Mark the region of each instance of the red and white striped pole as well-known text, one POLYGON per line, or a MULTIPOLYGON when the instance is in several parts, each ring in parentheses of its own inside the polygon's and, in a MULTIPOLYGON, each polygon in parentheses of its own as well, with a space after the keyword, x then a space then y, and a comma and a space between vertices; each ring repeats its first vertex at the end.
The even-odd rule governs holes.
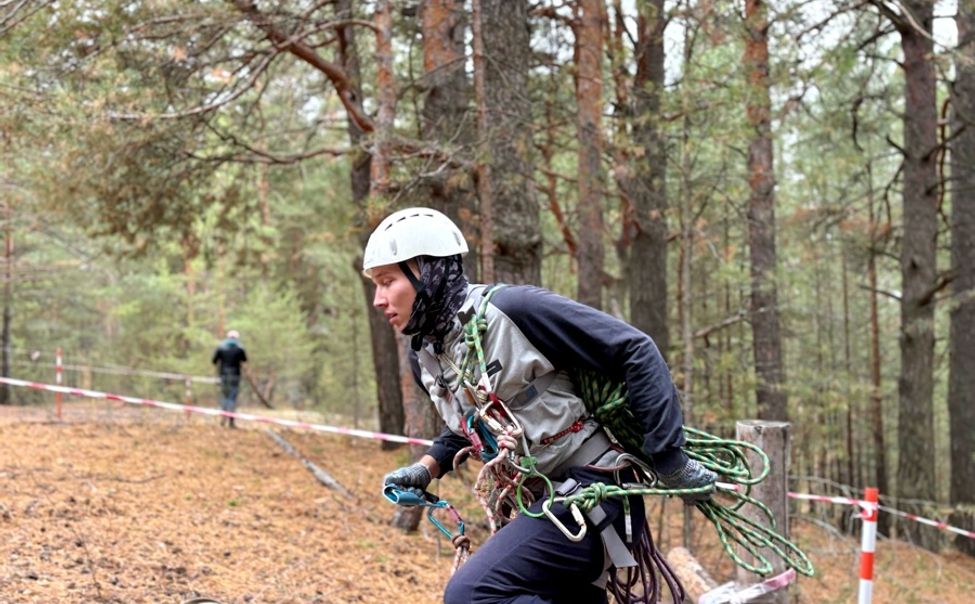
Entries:
MULTIPOLYGON (((59 347, 56 348, 55 363, 55 383, 60 386, 62 382, 63 365, 62 358, 62 349, 59 347)), ((62 416, 62 396, 61 392, 56 392, 55 396, 56 412, 56 417, 60 420, 62 416)))
POLYGON ((877 520, 879 509, 878 489, 873 487, 866 487, 864 493, 864 498, 867 504, 861 515, 863 520, 862 527, 860 573, 858 604, 871 604, 873 588, 873 580, 874 558, 877 528, 877 520))

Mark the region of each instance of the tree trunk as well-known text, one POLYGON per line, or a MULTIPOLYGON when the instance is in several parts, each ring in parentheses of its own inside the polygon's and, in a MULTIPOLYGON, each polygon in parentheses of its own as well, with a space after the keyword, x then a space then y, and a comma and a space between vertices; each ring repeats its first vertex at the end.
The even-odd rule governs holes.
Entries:
POLYGON ((855 467, 858 459, 855 453, 855 448, 860 442, 855 433, 856 402, 857 398, 852 391, 854 380, 852 365, 852 357, 850 327, 849 284, 846 246, 844 245, 840 248, 841 258, 841 267, 843 332, 844 368, 843 373, 846 377, 845 396, 846 400, 845 425, 846 483, 860 489, 863 485, 857 480, 855 467))
MULTIPOLYGON (((956 79, 952 92, 954 111, 953 131, 957 134, 951 149, 953 182, 951 226, 952 306, 950 321, 948 406, 950 415, 951 459, 951 504, 975 506, 975 432, 972 428, 975 424, 975 262, 975 125, 975 0, 959 0, 956 22, 959 34, 959 47, 956 62, 956 79)), ((975 556, 975 541, 958 536, 955 541, 957 548, 975 556)), ((973 522, 970 513, 963 524, 971 530, 973 522)))
MULTIPOLYGON (((10 373, 12 350, 11 333, 13 294, 12 280, 13 276, 13 242, 12 207, 9 199, 5 205, 5 230, 4 289, 2 328, 0 332, 0 372, 5 377, 11 377, 10 373)), ((0 388, 0 404, 9 404, 13 403, 12 388, 9 384, 3 384, 0 388)))
POLYGON ((384 202, 379 205, 388 207, 386 200, 390 187, 389 176, 391 160, 391 147, 390 143, 393 133, 397 98, 393 68, 392 29, 392 11, 389 0, 380 0, 376 5, 374 18, 375 30, 375 68, 376 74, 375 91, 378 105, 375 126, 373 150, 370 178, 370 194, 373 202, 384 202))
POLYGON ((669 350, 667 267, 667 242, 666 145, 659 126, 661 95, 664 84, 664 27, 666 23, 662 0, 652 0, 639 4, 638 35, 635 59, 637 68, 633 88, 633 143, 639 151, 633 167, 635 178, 626 192, 632 204, 633 216, 628 237, 631 246, 626 273, 629 283, 630 322, 653 338, 661 352, 666 356, 669 350))
MULTIPOLYGON (((687 84, 690 78, 685 77, 680 91, 682 119, 680 158, 680 190, 679 219, 681 230, 678 269, 678 317, 683 343, 681 358, 681 377, 683 393, 683 407, 685 422, 693 424, 695 417, 695 408, 693 375, 694 359, 692 285, 692 265, 694 241, 691 142, 691 93, 687 84)), ((691 28, 684 29, 683 52, 683 69, 686 76, 691 65, 696 37, 691 28)), ((666 292, 666 278, 658 276, 663 282, 661 291, 666 292)), ((662 15, 657 15, 661 22, 659 34, 662 38, 662 15)), ((666 273, 666 263, 658 269, 666 273)), ((662 241, 664 249, 667 243, 662 241)), ((663 238, 666 233, 659 233, 663 238)), ((689 546, 685 538, 685 546, 689 546)))
MULTIPOLYGON (((393 330, 380 313, 374 311, 372 305, 375 289, 371 281, 363 279, 363 292, 366 305, 376 382, 377 399, 380 431, 389 433, 400 434, 404 425, 403 405, 400 387, 398 354, 393 330)), ((367 202, 370 190, 371 154, 361 150, 351 156, 350 182, 353 202, 359 210, 356 220, 360 230, 360 243, 364 246, 372 229, 382 217, 367 216, 367 202)), ((351 93, 358 102, 362 99, 358 50, 355 43, 355 31, 353 26, 340 28, 338 32, 341 64, 351 81, 351 93)), ((348 132, 351 146, 359 150, 364 133, 354 119, 348 119, 348 132)), ((336 6, 339 17, 352 18, 351 0, 340 0, 336 6)), ((392 449, 399 446, 383 440, 382 449, 392 449)), ((356 262, 356 270, 361 269, 361 257, 356 262)))
MULTIPOLYGON (((422 133, 425 140, 432 142, 445 151, 458 153, 472 142, 473 127, 469 113, 470 89, 464 69, 465 54, 464 39, 466 27, 466 17, 463 0, 425 0, 420 7, 424 72, 423 83, 422 133)), ((464 233, 472 251, 464 259, 465 272, 472 281, 476 281, 478 273, 477 226, 472 219, 476 212, 476 199, 470 177, 456 168, 440 166, 429 170, 420 193, 422 204, 441 210, 455 221, 464 233)))
POLYGON ((578 12, 574 27, 575 37, 575 63, 576 69, 575 86, 577 110, 578 146, 577 180, 578 184, 579 243, 577 297, 579 301, 595 308, 602 308, 602 285, 604 269, 603 220, 603 187, 601 118, 603 79, 602 75, 603 29, 605 18, 605 6, 602 0, 579 0, 577 7, 578 12))
POLYGON ((492 263, 493 276, 486 271, 482 279, 510 283, 541 283, 541 236, 539 228, 539 212, 532 179, 531 103, 527 93, 531 53, 527 0, 474 0, 479 28, 483 53, 479 60, 475 51, 475 62, 482 61, 483 77, 482 107, 484 119, 478 133, 482 150, 478 159, 488 167, 488 183, 479 183, 479 187, 489 187, 491 208, 486 212, 481 208, 481 221, 488 220, 491 249, 482 250, 486 264, 492 263))
MULTIPOLYGON (((466 108, 466 81, 463 69, 463 5, 454 0, 427 0, 421 7, 424 66, 424 84, 426 92, 422 114, 424 138, 438 145, 461 144, 467 141, 466 108)), ((409 336, 397 336, 400 368, 400 389, 403 400, 404 432, 408 437, 433 438, 439 430, 440 423, 433 405, 416 384, 407 357, 409 336)), ((453 169, 434 170, 436 175, 425 180, 423 194, 427 204, 442 210, 458 223, 469 240, 476 238, 465 218, 470 216, 474 199, 469 190, 461 186, 462 177, 453 169)), ((401 530, 412 531, 417 529, 423 513, 423 507, 396 507, 391 524, 401 530)), ((465 271, 473 277, 476 269, 476 253, 470 253, 465 259, 465 271)), ((411 456, 415 461, 426 451, 425 447, 411 446, 411 456)))
MULTIPOLYGON (((870 420, 873 448, 873 456, 875 468, 875 484, 881 496, 889 494, 889 485, 884 431, 883 394, 882 385, 880 335, 878 304, 878 280, 876 262, 880 240, 880 226, 876 219, 873 191, 872 163, 866 165, 867 177, 870 247, 868 251, 867 270, 869 303, 870 343, 870 420)), ((886 514, 878 516, 878 531, 885 535, 890 535, 890 517, 886 514)))
MULTIPOLYGON (((903 232, 900 258, 902 286, 900 341, 901 371, 898 386, 899 399, 898 430, 899 460, 897 478, 897 490, 900 497, 930 500, 936 499, 934 450, 933 398, 934 326, 934 286, 936 278, 936 251, 938 202, 936 73, 931 58, 934 48, 931 40, 933 4, 926 0, 913 0, 900 3, 913 16, 897 23, 903 47, 905 80, 903 200, 903 232), (920 24, 924 32, 915 29, 920 24)), ((917 522, 905 522, 902 527, 914 542, 927 546, 935 546, 926 536, 933 534, 917 522)))
MULTIPOLYGON (((404 435, 429 439, 435 435, 436 429, 434 406, 426 395, 416 384, 408 358, 410 337, 402 334, 396 336, 400 370, 400 388, 403 400, 404 435)), ((417 531, 424 510, 423 506, 396 506, 390 525, 407 532, 417 531)), ((419 459, 425 451, 426 447, 410 446, 411 457, 414 461, 419 459)))
POLYGON ((748 167, 750 194, 748 216, 751 287, 751 315, 753 339, 753 349, 757 378, 756 395, 760 419, 783 421, 787 419, 786 398, 784 390, 784 374, 775 271, 777 262, 775 237, 773 149, 771 131, 767 6, 763 0, 746 0, 745 7, 747 37, 744 58, 749 85, 746 106, 748 124, 753 131, 748 150, 748 167))

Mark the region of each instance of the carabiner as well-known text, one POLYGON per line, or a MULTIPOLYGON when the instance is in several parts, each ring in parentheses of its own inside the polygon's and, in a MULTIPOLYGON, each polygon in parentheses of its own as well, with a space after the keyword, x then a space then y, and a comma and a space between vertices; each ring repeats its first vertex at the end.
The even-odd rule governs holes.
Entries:
POLYGON ((580 525, 580 531, 576 534, 571 533, 567 528, 551 511, 551 505, 552 499, 545 499, 542 504, 542 511, 570 541, 577 542, 581 541, 586 535, 588 527, 581 511, 574 502, 569 505, 574 520, 580 525))

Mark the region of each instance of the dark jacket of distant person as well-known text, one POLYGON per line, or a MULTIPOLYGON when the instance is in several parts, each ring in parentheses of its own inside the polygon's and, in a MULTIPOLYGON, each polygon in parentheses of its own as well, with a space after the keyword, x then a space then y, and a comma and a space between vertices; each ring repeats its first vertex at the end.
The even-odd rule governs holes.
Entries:
POLYGON ((218 366, 218 370, 219 374, 240 375, 242 363, 247 361, 246 351, 241 345, 239 341, 239 336, 235 331, 230 331, 227 338, 222 341, 213 353, 212 363, 218 366))

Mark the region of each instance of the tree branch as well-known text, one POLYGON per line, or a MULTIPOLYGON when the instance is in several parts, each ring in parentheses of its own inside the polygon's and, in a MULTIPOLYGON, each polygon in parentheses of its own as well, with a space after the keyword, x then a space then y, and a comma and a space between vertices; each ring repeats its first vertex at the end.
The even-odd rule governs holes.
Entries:
POLYGON ((953 282, 957 276, 955 273, 948 273, 940 276, 936 282, 919 299, 918 304, 922 306, 929 304, 933 301, 935 296, 953 282))
MULTIPOLYGON (((24 8, 34 4, 36 0, 19 0, 14 2, 12 7, 0 16, 0 36, 1 36, 29 18, 34 14, 40 10, 53 2, 53 0, 43 0, 17 16, 24 8)), ((0 4, 0 8, 6 8, 10 2, 6 2, 0 4)))
POLYGON ((122 113, 108 112, 109 119, 124 121, 138 121, 158 119, 176 119, 190 117, 207 113, 225 105, 240 97, 246 92, 252 89, 257 80, 267 69, 274 58, 279 54, 276 50, 267 53, 244 84, 227 97, 184 111, 157 114, 135 113, 122 113))
POLYGON ((890 298, 898 302, 902 302, 903 300, 901 296, 895 293, 884 290, 877 288, 872 288, 865 285, 860 285, 859 288, 864 290, 873 292, 890 298))
POLYGON ((351 120, 364 132, 372 132, 376 129, 373 121, 360 105, 348 75, 341 67, 324 59, 306 44, 300 41, 300 36, 292 37, 277 29, 266 16, 258 10, 253 0, 234 0, 234 4, 240 12, 259 29, 281 50, 285 50, 307 63, 325 75, 335 87, 339 97, 351 120))
POLYGON ((709 345, 708 338, 711 333, 728 327, 747 319, 748 313, 744 309, 740 309, 735 315, 730 316, 715 324, 703 328, 693 333, 694 338, 703 338, 706 345, 709 345))

